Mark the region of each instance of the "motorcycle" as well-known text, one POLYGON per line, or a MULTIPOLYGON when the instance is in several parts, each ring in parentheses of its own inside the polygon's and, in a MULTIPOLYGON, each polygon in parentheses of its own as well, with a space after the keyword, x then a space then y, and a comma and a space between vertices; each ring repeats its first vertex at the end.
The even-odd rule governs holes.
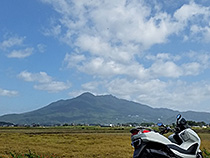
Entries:
POLYGON ((172 133, 168 138, 163 135, 173 130, 169 127, 167 127, 161 123, 157 123, 160 129, 160 133, 150 128, 144 127, 137 127, 130 130, 131 134, 131 139, 132 143, 131 144, 134 148, 133 158, 203 158, 201 150, 199 149, 200 147, 201 141, 199 137, 196 132, 195 132, 187 125, 187 121, 179 114, 177 116, 176 126, 172 133))

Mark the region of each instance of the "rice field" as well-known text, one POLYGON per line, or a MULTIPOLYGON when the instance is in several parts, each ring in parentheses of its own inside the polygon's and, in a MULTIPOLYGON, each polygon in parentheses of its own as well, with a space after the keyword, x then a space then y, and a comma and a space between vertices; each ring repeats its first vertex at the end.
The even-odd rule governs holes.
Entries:
MULTIPOLYGON (((130 143, 130 136, 129 129, 123 128, 92 128, 80 127, 78 128, 0 128, 0 158, 10 158, 13 153, 13 157, 19 157, 16 155, 23 155, 26 153, 32 153, 38 157, 43 158, 49 157, 54 158, 93 158, 132 158, 133 149, 130 143)), ((206 133, 199 133, 202 140, 201 149, 206 148, 210 152, 210 134, 206 133)))

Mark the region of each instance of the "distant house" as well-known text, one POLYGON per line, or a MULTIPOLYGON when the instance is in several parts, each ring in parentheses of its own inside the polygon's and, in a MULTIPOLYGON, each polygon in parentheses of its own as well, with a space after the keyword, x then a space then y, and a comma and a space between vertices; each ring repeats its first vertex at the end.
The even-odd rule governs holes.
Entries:
POLYGON ((102 125, 99 126, 103 127, 113 127, 115 125, 113 124, 106 124, 102 125))

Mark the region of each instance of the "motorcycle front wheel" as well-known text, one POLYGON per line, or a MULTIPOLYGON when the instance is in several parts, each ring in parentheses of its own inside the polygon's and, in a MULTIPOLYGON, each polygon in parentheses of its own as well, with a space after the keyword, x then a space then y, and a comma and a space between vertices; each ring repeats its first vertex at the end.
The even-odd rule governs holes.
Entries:
POLYGON ((198 154, 197 152, 196 158, 203 158, 202 153, 200 151, 198 154))

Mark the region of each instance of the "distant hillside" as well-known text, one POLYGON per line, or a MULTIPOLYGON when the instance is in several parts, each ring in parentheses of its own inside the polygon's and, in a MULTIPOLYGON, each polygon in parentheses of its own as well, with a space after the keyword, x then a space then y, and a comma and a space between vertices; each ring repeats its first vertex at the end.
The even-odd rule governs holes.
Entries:
MULTIPOLYGON (((106 95, 96 96, 90 93, 84 93, 76 98, 65 100, 61 100, 52 103, 40 109, 33 111, 25 113, 19 114, 11 114, 5 115, 0 117, 0 121, 11 122, 17 124, 28 124, 37 123, 41 124, 74 123, 99 123, 103 124, 108 123, 122 123, 135 122, 139 123, 144 122, 157 122, 161 121, 164 123, 171 123, 175 121, 175 117, 179 112, 168 109, 162 108, 152 108, 146 105, 122 99, 119 99, 111 95, 106 95)), ((210 113, 196 112, 190 112, 182 112, 182 114, 186 119, 196 121, 203 121, 209 124, 210 120, 210 113)))

